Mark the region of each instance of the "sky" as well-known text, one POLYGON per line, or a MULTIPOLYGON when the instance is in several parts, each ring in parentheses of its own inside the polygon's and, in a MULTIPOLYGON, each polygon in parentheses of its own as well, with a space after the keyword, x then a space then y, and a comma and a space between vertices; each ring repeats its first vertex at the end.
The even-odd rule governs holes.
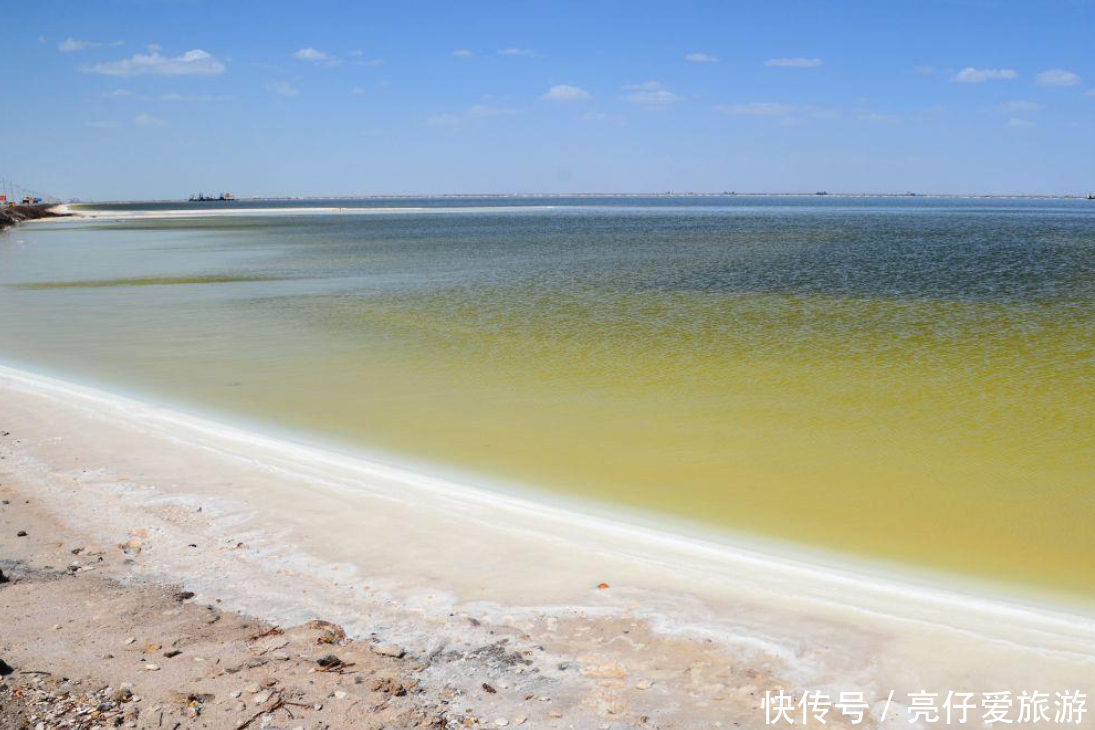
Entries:
POLYGON ((239 196, 613 192, 873 192, 878 193, 1087 194, 1095 184, 1095 0, 802 0, 651 2, 647 0, 399 2, 141 0, 5 3, 0 39, 0 177, 61 198, 92 200, 181 198, 196 192, 231 192, 239 196))

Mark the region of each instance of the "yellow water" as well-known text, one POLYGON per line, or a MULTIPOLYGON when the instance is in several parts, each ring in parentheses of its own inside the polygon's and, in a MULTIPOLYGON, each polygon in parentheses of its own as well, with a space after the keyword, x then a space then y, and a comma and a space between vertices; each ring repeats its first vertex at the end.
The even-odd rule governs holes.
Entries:
POLYGON ((1 305, 19 316, 0 323, 0 356, 313 436, 327 441, 564 494, 697 521, 712 526, 1043 591, 1095 597, 1095 354, 1092 285, 1095 218, 1083 212, 934 210, 891 213, 885 209, 856 212, 762 211, 745 223, 739 213, 553 214, 446 224, 442 218, 358 218, 324 231, 320 220, 183 227, 42 227, 33 233, 33 252, 0 241, 1 305), (939 232, 915 245, 907 238, 926 228, 939 232), (888 266, 868 271, 872 257, 891 257, 888 266), (125 265, 94 264, 107 251, 125 265), (86 262, 73 274, 73 249, 86 262))

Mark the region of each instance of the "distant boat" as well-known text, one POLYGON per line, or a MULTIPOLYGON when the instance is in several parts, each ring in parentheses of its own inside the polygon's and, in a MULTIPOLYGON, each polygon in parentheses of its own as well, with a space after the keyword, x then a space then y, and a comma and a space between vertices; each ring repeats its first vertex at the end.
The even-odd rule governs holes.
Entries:
POLYGON ((817 191, 819 192, 814 193, 819 196, 825 196, 829 194, 825 191, 817 191))
POLYGON ((1095 194, 1089 193, 1086 197, 1087 200, 1095 200, 1095 194))
POLYGON ((203 193, 199 193, 191 196, 190 195, 189 202, 230 202, 235 201, 234 195, 230 193, 223 193, 218 196, 207 196, 203 193))

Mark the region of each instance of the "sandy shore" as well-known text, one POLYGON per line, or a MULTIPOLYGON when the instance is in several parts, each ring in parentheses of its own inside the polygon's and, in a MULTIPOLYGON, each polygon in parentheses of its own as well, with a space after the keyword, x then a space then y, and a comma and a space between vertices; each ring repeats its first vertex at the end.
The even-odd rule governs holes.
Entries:
MULTIPOLYGON (((43 691, 58 692, 62 676, 76 693, 129 684, 141 700, 140 728, 156 707, 182 726, 234 727, 280 700, 288 702, 255 725, 321 727, 518 726, 576 728, 763 726, 765 691, 862 691, 871 708, 863 727, 917 727, 904 718, 909 692, 1068 691, 1095 687, 1095 621, 1079 609, 1019 602, 880 572, 671 533, 524 497, 500 494, 274 438, 4 367, 0 378, 0 538, 0 566, 17 580, 0 588, 0 657, 16 668, 4 691, 42 681, 43 691), (318 618, 341 626, 350 642, 335 648, 315 643, 323 633, 307 625, 318 618), (355 672, 319 672, 318 658, 333 651, 355 672), (270 642, 249 640, 276 625, 286 632, 270 642)), ((3 713, 25 711, 5 700, 3 713)), ((829 726, 853 725, 831 716, 829 726)))

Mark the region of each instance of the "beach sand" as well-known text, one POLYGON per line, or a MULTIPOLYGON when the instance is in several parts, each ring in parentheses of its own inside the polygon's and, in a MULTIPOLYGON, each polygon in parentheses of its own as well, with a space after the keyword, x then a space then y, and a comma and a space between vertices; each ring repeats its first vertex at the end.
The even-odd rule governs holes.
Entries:
MULTIPOLYGON (((862 691, 872 708, 862 727, 916 727, 903 717, 910 692, 1089 691, 1095 684, 1095 620, 1076 607, 1037 605, 873 569, 682 535, 537 500, 473 488, 277 439, 9 368, 0 368, 0 568, 16 580, 0 586, 0 657, 16 670, 3 681, 0 727, 20 727, 10 717, 34 710, 10 699, 12 691, 78 694, 129 683, 141 702, 122 702, 135 727, 236 727, 259 712, 253 727, 340 727, 517 726, 575 728, 763 726, 765 691, 862 691), (345 647, 317 643, 324 633, 307 625, 317 619, 337 624, 350 638, 345 647), (344 672, 318 672, 317 659, 330 652, 355 665, 344 672), (284 633, 252 640, 276 626, 284 633)), ((828 727, 853 726, 847 719, 830 715, 828 727)))

